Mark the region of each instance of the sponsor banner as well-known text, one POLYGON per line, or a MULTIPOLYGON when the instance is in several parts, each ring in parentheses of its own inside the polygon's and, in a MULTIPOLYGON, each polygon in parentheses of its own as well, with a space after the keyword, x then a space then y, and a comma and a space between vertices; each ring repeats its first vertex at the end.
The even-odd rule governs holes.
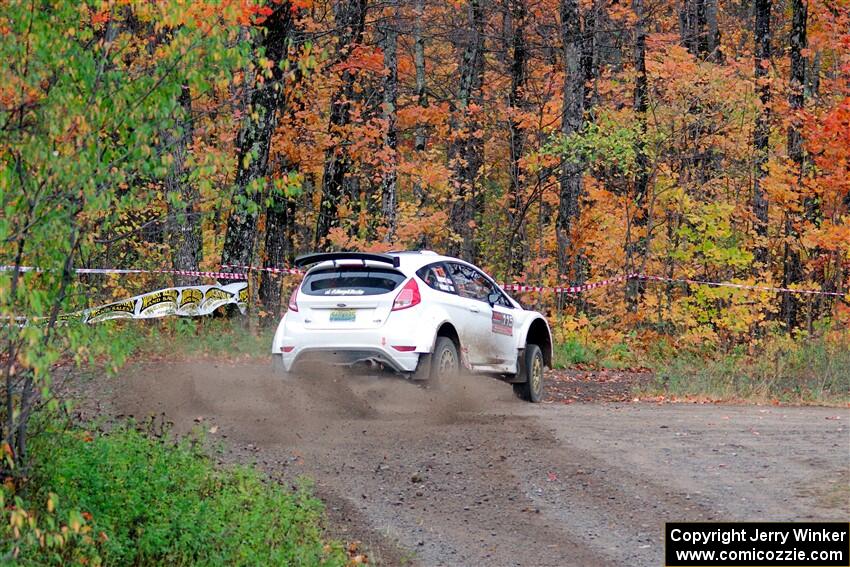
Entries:
POLYGON ((244 313, 247 305, 248 291, 246 281, 219 286, 211 285, 178 287, 162 289, 83 311, 81 314, 70 314, 64 317, 72 318, 81 317, 85 323, 95 323, 115 319, 148 319, 174 315, 179 316, 197 316, 210 314, 223 305, 234 304, 244 313))

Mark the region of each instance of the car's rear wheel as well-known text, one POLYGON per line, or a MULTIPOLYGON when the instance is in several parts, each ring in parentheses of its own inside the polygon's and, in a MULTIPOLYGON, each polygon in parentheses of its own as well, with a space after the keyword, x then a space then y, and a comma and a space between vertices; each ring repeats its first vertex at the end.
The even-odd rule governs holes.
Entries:
POLYGON ((543 383, 544 379, 544 361, 541 349, 536 344, 530 344, 526 346, 524 358, 520 369, 525 378, 524 382, 512 384, 515 394, 522 399, 535 403, 540 402, 543 397, 544 387, 543 383))
POLYGON ((431 356, 430 363, 430 374, 428 380, 429 384, 434 385, 444 384, 457 376, 460 367, 458 351, 454 342, 449 337, 438 337, 436 341, 434 351, 431 356))

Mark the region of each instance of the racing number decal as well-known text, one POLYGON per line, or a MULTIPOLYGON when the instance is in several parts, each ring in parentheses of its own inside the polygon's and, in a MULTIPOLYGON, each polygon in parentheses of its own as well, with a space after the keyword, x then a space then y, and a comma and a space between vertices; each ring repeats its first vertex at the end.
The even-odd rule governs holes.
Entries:
POLYGON ((493 310, 491 319, 492 323, 492 331, 493 333, 511 336, 513 335, 513 315, 493 310))

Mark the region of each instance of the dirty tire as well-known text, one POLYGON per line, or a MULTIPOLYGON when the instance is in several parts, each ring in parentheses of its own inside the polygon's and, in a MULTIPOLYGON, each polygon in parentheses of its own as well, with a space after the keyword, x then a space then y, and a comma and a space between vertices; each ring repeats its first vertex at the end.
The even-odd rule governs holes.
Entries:
POLYGON ((513 384, 513 388, 516 395, 522 399, 530 402, 537 403, 541 401, 543 397, 544 363, 542 352, 538 346, 534 344, 530 344, 526 346, 522 370, 523 374, 526 379, 525 382, 513 384))
POLYGON ((453 341, 446 337, 438 337, 436 342, 434 351, 431 357, 431 364, 429 384, 438 387, 445 385, 452 379, 456 377, 459 371, 459 357, 457 348, 453 341))

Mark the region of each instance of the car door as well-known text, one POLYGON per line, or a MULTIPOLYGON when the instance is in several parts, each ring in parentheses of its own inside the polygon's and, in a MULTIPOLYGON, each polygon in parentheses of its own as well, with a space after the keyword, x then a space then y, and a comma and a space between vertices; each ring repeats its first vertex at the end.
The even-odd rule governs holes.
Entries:
POLYGON ((515 372, 517 359, 517 339, 516 334, 521 325, 521 321, 517 318, 518 310, 497 286, 494 286, 489 298, 489 303, 491 307, 491 326, 493 349, 508 367, 508 371, 515 372))
POLYGON ((464 301, 467 312, 464 324, 469 327, 469 333, 473 339, 467 344, 470 364, 482 366, 492 366, 511 365, 515 356, 514 320, 510 303, 490 280, 479 270, 469 265, 458 262, 448 262, 447 266, 457 292, 464 301))

